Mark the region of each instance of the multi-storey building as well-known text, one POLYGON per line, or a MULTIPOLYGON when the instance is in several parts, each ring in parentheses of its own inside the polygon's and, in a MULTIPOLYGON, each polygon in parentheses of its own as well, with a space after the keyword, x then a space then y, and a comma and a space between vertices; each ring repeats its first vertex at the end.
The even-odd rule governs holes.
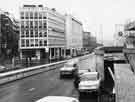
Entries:
POLYGON ((91 35, 90 32, 83 32, 83 48, 85 49, 89 49, 90 45, 90 39, 91 35))
POLYGON ((65 39, 65 16, 59 13, 54 9, 50 9, 46 7, 43 7, 43 5, 22 5, 24 6, 20 8, 20 17, 21 21, 20 30, 20 40, 19 42, 20 54, 22 58, 24 55, 28 55, 32 57, 36 56, 38 59, 43 58, 48 58, 48 54, 50 59, 54 59, 64 57, 65 55, 66 40, 65 39))
POLYGON ((80 52, 81 48, 82 50, 83 44, 83 30, 82 23, 78 20, 72 16, 70 15, 65 15, 66 19, 66 49, 67 47, 66 55, 76 56, 77 53, 80 52))
POLYGON ((2 11, 1 9, 0 14, 0 26, 1 24, 0 31, 0 56, 1 54, 7 56, 11 56, 11 57, 18 52, 18 43, 19 37, 18 39, 19 35, 19 26, 17 22, 18 22, 13 16, 13 15, 8 12, 2 11))

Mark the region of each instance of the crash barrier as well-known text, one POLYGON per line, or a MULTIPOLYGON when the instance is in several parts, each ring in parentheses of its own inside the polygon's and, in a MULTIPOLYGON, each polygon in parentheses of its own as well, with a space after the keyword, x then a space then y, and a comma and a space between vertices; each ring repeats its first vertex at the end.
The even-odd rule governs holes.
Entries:
POLYGON ((91 55, 92 55, 94 54, 90 54, 80 57, 79 61, 80 59, 80 61, 88 59, 91 55))
MULTIPOLYGON (((0 85, 3 84, 13 81, 27 77, 33 75, 43 72, 56 69, 57 68, 61 68, 64 64, 65 63, 68 61, 66 60, 62 61, 49 64, 42 65, 26 68, 20 69, 8 72, 2 73, 0 75, 0 85)), ((77 57, 82 60, 82 59, 86 58, 85 59, 89 57, 89 55, 84 55, 86 56, 77 57)))
POLYGON ((2 73, 0 75, 0 85, 3 84, 13 81, 18 80, 16 79, 21 79, 32 75, 47 71, 52 70, 57 68, 61 68, 66 61, 63 61, 59 62, 48 64, 37 66, 26 68, 13 71, 2 73))

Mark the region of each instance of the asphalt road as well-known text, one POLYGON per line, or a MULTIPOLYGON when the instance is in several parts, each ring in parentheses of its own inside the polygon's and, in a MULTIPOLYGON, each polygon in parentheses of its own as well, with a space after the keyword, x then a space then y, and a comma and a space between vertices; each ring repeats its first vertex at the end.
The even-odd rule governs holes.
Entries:
MULTIPOLYGON (((69 96, 79 98, 78 95, 79 97, 77 90, 74 88, 73 83, 73 79, 59 79, 59 69, 55 69, 57 70, 53 70, 46 72, 41 73, 30 77, 24 78, 25 79, 15 81, 4 85, 0 86, 0 102, 34 102, 37 100, 46 96, 52 95, 61 96, 69 96)), ((95 61, 93 56, 92 55, 89 59, 81 61, 79 67, 80 65, 80 69, 90 67, 88 68, 93 68, 94 64, 94 60, 95 61)), ((91 94, 89 97, 90 98, 85 98, 79 100, 82 102, 96 102, 96 100, 97 100, 95 96, 91 94)))

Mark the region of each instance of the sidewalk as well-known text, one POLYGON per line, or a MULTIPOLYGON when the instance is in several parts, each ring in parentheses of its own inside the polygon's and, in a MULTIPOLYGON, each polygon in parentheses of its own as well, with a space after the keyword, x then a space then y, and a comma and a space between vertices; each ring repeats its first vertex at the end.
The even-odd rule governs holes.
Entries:
POLYGON ((135 102, 135 76, 132 71, 131 72, 130 65, 128 64, 115 64, 115 68, 114 66, 115 70, 116 80, 116 85, 115 83, 116 87, 116 102, 135 102))

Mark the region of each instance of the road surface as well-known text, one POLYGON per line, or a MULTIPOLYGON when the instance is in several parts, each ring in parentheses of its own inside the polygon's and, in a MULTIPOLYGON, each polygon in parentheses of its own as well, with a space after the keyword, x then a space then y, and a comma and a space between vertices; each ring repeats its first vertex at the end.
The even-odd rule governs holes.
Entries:
MULTIPOLYGON (((32 76, 19 80, 13 82, 0 86, 0 102, 34 102, 39 99, 49 95, 65 96, 69 96, 78 98, 79 95, 78 94, 77 90, 74 88, 73 83, 73 79, 64 79, 60 80, 59 77, 59 69, 55 69, 57 70, 53 70, 46 72, 45 72, 32 76)), ((90 67, 88 68, 93 68, 94 64, 94 60, 95 61, 93 56, 91 56, 86 60, 84 60, 79 63, 80 69, 85 68, 90 67)), ((81 99, 81 102, 96 102, 96 97, 93 97, 93 96, 86 99, 81 99)))

